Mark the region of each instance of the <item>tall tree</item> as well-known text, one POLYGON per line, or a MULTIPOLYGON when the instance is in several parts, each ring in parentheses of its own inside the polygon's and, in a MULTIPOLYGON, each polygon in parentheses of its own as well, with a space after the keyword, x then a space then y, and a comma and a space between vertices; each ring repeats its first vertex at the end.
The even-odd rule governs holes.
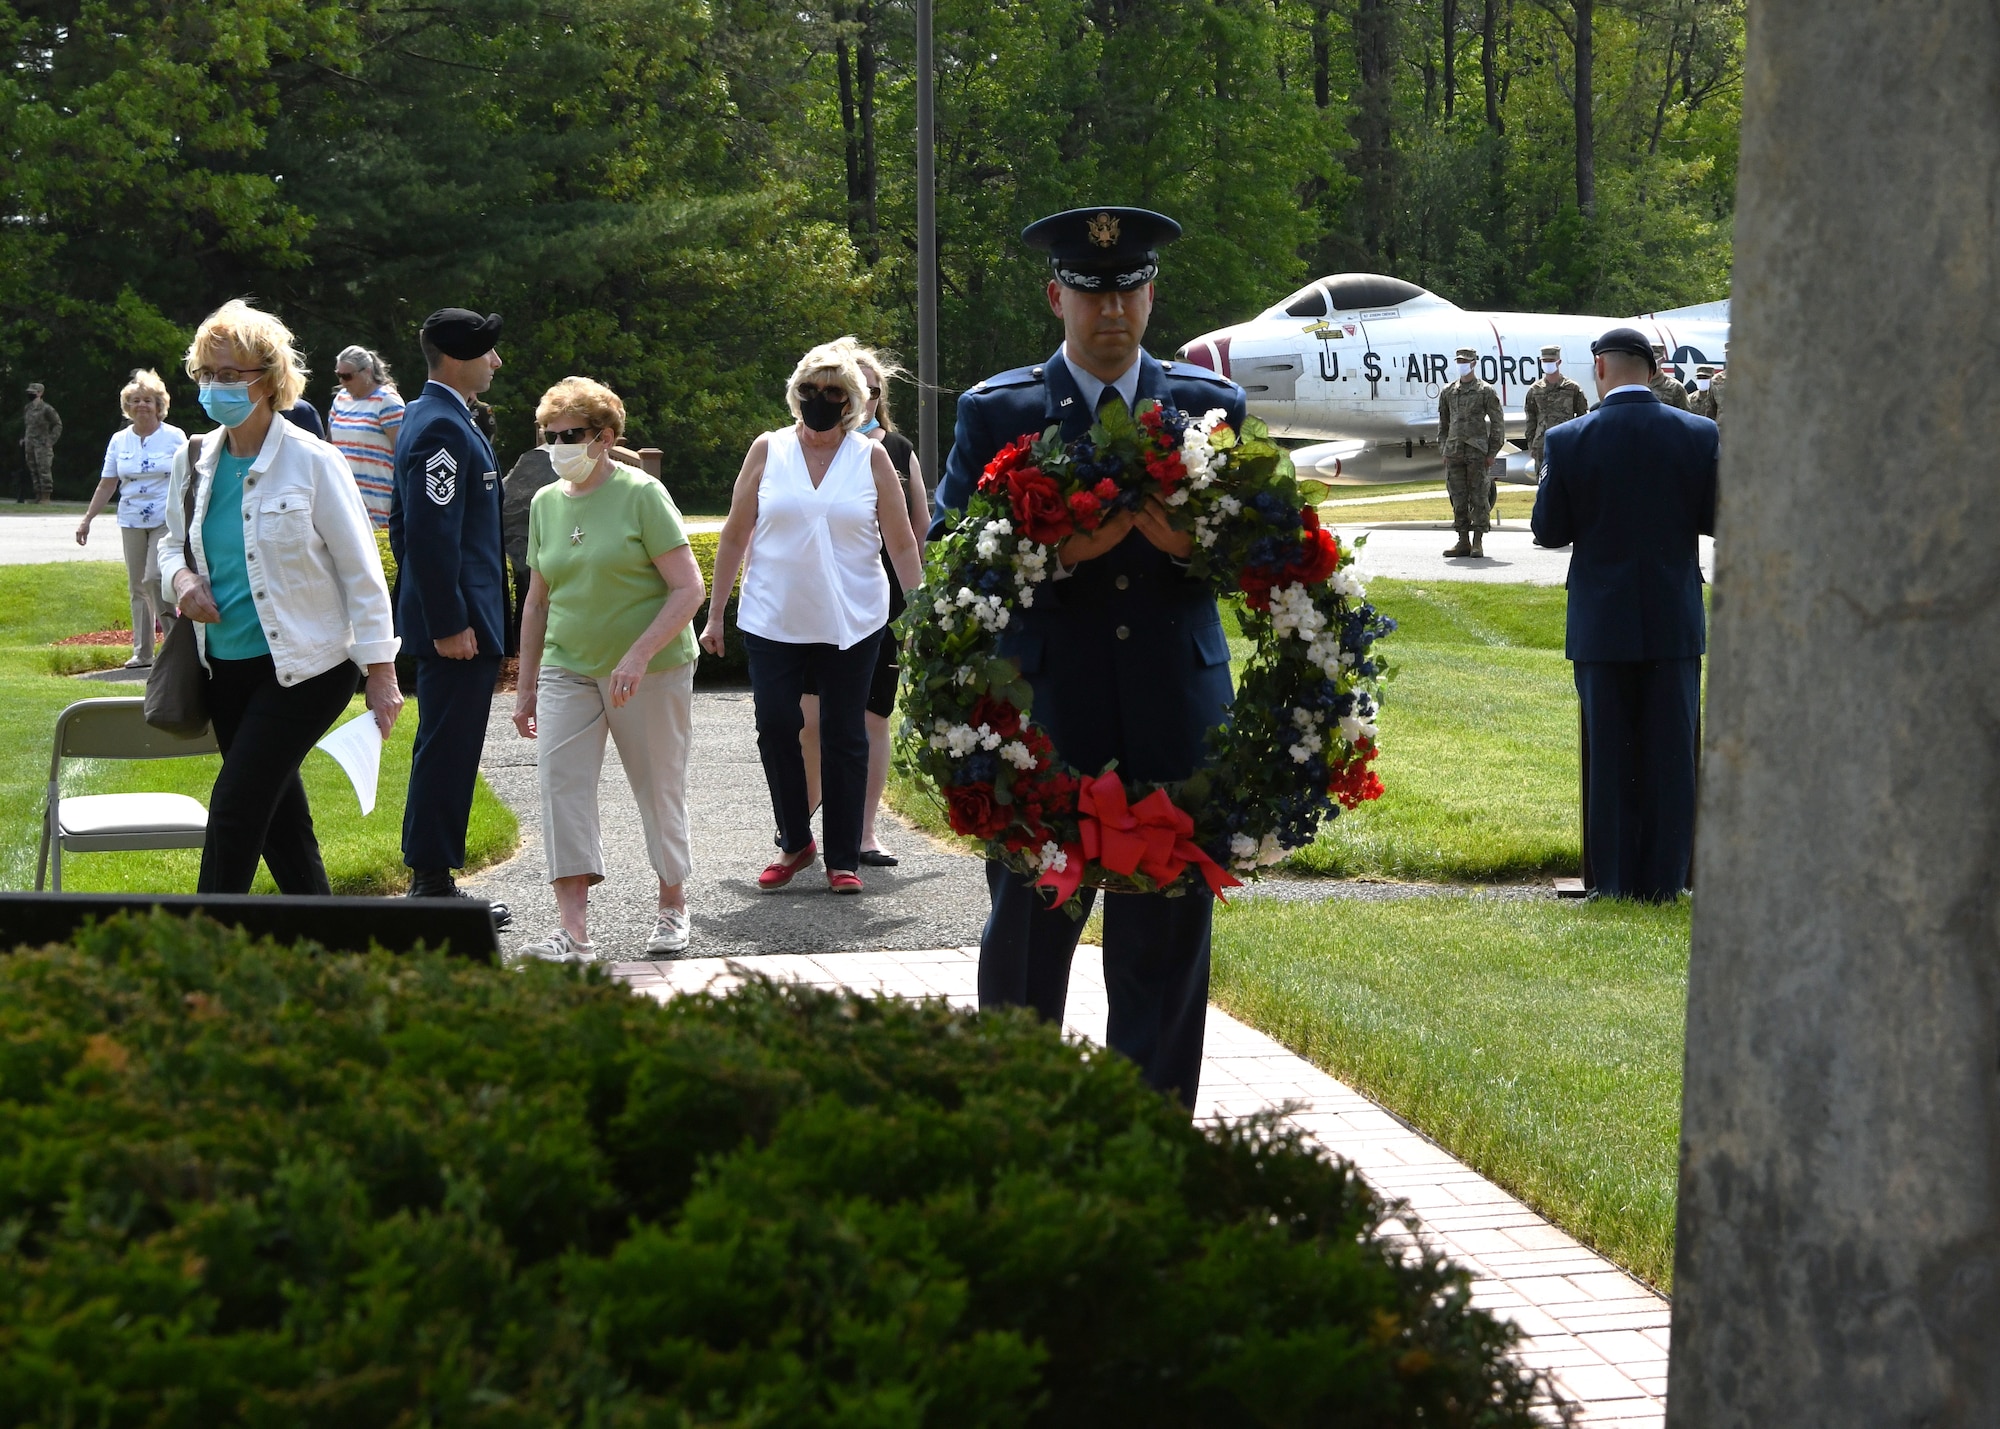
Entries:
POLYGON ((1573 58, 1570 81, 1564 86, 1559 57, 1555 61, 1556 82, 1571 102, 1574 137, 1575 190, 1577 207, 1584 215, 1595 215, 1597 208, 1594 113, 1595 0, 1537 0, 1544 10, 1553 16, 1567 38, 1573 58))
POLYGON ((1498 71, 1499 39, 1498 21, 1500 0, 1484 0, 1481 22, 1481 72, 1485 103, 1485 117, 1488 128, 1496 135, 1504 134, 1498 71))
POLYGON ((1394 103, 1392 67, 1394 16, 1388 0, 1359 0, 1353 23, 1354 53, 1360 83, 1351 123, 1355 144, 1348 161, 1359 182, 1361 245, 1369 258, 1393 260, 1392 222, 1393 186, 1392 134, 1394 103))

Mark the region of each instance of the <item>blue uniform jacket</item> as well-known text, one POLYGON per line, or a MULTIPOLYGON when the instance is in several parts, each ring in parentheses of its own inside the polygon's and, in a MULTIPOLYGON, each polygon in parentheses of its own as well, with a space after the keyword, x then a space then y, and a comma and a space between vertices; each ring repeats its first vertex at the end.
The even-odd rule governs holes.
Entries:
POLYGON ((420 656, 435 655, 435 641, 473 628, 481 655, 500 656, 505 650, 506 613, 501 522, 502 491, 493 451, 455 391, 430 381, 408 406, 397 439, 389 530, 390 543, 399 573, 397 624, 406 649, 420 656))
POLYGON ((1718 434, 1715 422, 1665 405, 1649 392, 1612 393, 1594 412, 1552 428, 1544 439, 1544 467, 1531 522, 1535 538, 1544 547, 1575 546, 1569 569, 1566 657, 1580 663, 1696 658, 1706 651, 1697 536, 1714 532, 1717 497, 1718 434))
MULTIPOLYGON (((1093 776, 1114 758, 1127 781, 1166 782, 1187 777, 1200 764, 1207 732, 1225 721, 1232 694, 1228 648, 1214 600, 1177 565, 1135 531, 1113 551, 1079 565, 1069 578, 1040 585, 1032 608, 1018 611, 999 642, 999 653, 1016 660, 1034 690, 1033 715, 1069 763, 1093 776)), ((966 391, 958 401, 955 436, 939 488, 931 539, 943 535, 947 512, 962 511, 985 466, 1004 444, 1058 424, 1066 441, 1084 435, 1094 418, 1060 352, 1041 365, 1003 373, 966 391)), ((1137 393, 1200 415, 1219 406, 1239 428, 1245 414, 1242 389, 1205 369, 1163 364, 1143 353, 1137 393)))

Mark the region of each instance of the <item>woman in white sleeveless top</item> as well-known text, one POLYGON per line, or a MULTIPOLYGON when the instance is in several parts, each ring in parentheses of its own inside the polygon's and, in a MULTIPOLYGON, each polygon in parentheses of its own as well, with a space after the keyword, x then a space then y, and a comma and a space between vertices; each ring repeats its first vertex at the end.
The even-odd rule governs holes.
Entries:
POLYGON ((722 655, 726 599, 745 560, 738 619, 749 658, 760 755, 773 803, 784 855, 759 875, 760 890, 775 892, 812 864, 819 851, 812 838, 805 767, 800 745, 802 686, 811 671, 819 690, 821 769, 828 886, 834 893, 860 893, 859 858, 868 758, 865 705, 889 608, 888 580, 879 555, 885 547, 906 592, 921 580, 921 560, 900 482, 883 447, 856 433, 863 420, 867 386, 849 343, 823 344, 802 357, 787 386, 787 404, 797 419, 792 427, 758 436, 745 457, 719 543, 703 649, 722 655))

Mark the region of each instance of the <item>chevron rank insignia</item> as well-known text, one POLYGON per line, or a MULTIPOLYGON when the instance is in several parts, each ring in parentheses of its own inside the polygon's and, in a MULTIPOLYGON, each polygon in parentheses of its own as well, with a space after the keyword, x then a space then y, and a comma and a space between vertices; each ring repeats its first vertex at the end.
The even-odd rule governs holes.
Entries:
POLYGON ((455 496, 456 461, 449 451, 441 449, 428 459, 425 466, 425 485, 426 493, 432 502, 441 506, 450 504, 455 496))

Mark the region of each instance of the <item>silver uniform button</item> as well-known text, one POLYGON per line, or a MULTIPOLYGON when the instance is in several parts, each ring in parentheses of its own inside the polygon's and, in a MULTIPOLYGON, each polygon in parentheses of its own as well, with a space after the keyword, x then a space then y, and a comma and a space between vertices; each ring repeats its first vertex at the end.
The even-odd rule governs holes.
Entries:
POLYGON ((1130 585, 1129 575, 1121 574, 1116 577, 1114 584, 1116 588, 1122 591, 1128 589, 1130 585))
POLYGON ((1122 641, 1129 639, 1131 631, 1128 625, 1121 625, 1117 627, 1115 632, 1116 638, 1122 641))

